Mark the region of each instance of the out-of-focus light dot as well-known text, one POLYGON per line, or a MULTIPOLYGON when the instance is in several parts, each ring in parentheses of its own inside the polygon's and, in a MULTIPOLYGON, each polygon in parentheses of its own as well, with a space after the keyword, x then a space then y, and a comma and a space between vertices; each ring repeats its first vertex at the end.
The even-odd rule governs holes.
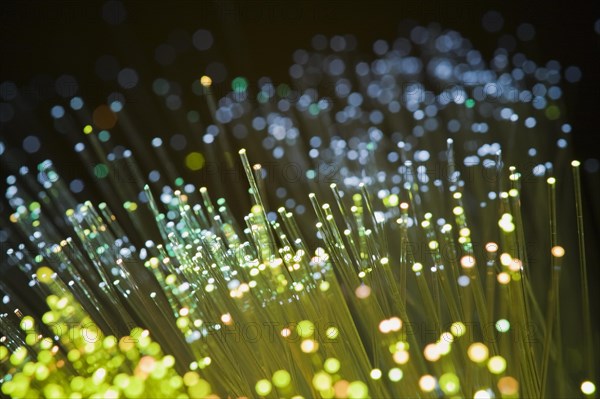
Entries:
POLYGON ((94 175, 99 178, 103 178, 107 176, 109 171, 108 167, 104 164, 96 164, 94 168, 94 175))
POLYGON ((79 193, 84 190, 84 185, 83 181, 79 179, 74 179, 76 180, 71 181, 69 185, 70 190, 74 193, 79 193))
POLYGON ((114 101, 110 103, 110 107, 111 111, 115 112, 119 112, 122 110, 123 106, 121 102, 119 101, 114 101))
POLYGON ((388 373, 388 377, 392 382, 396 382, 400 381, 403 377, 403 373, 401 369, 399 368, 391 368, 388 373))
POLYGON ((451 325, 450 330, 451 334, 455 336, 455 337, 459 337, 463 336, 466 332, 466 326, 461 322, 455 322, 451 325))
POLYGON ((454 395, 458 393, 460 389, 460 382, 458 378, 455 374, 451 373, 446 373, 439 377, 439 383, 440 387, 445 394, 450 395, 454 395))
POLYGON ((52 277, 55 273, 49 267, 45 266, 41 266, 41 267, 37 269, 36 274, 37 279, 41 282, 47 284, 54 280, 53 279, 52 277))
POLYGON ((550 99, 557 100, 561 97, 562 93, 562 92, 560 88, 556 86, 553 86, 549 88, 548 92, 548 96, 550 99))
POLYGON ((534 117, 528 117, 525 121, 525 126, 528 128, 532 128, 536 126, 536 121, 534 117))
POLYGON ((490 372, 494 374, 500 374, 504 372, 506 368, 507 363, 505 359, 501 356, 492 356, 494 357, 490 358, 487 365, 490 372))
POLYGON ((377 55, 382 56, 389 50, 389 46, 387 42, 384 40, 377 40, 373 45, 373 50, 377 55))
POLYGON ((273 385, 274 385, 279 388, 284 388, 288 386, 290 384, 291 380, 291 376, 289 372, 285 370, 277 370, 273 375, 272 379, 273 385))
POLYGON ((248 86, 248 81, 243 77, 236 77, 232 82, 231 86, 233 91, 237 93, 246 91, 246 90, 248 86))
POLYGON ((457 281, 460 287, 467 287, 470 283, 470 279, 468 276, 464 275, 463 275, 459 277, 458 277, 457 281))
POLYGON ((302 341, 301 346, 300 345, 301 349, 304 353, 312 353, 318 350, 318 343, 315 341, 311 339, 306 339, 302 341))
MULTIPOLYGON (((283 330, 282 328, 281 335, 285 338, 286 338, 290 336, 292 332, 291 331, 289 328, 284 328, 283 330)), ((257 270, 256 268, 255 270, 257 270)))
POLYGON ((270 381, 266 379, 262 379, 257 382, 255 386, 255 389, 258 394, 262 396, 266 396, 267 395, 271 392, 272 386, 270 381))
POLYGON ((329 373, 333 374, 337 373, 340 369, 341 364, 339 360, 335 358, 329 358, 325 360, 324 365, 324 369, 329 373))
POLYGON ((35 136, 27 136, 23 141, 23 148, 27 153, 32 154, 36 152, 40 149, 41 145, 40 140, 35 136))
POLYGON ((372 369, 370 373, 370 377, 374 380, 378 380, 380 379, 382 375, 382 371, 379 369, 372 369))
POLYGON ((560 109, 555 105, 551 105, 545 109, 545 113, 546 117, 550 120, 555 120, 559 118, 560 116, 560 109))
POLYGON ((431 392, 435 389, 436 385, 436 381, 434 377, 430 375, 423 375, 419 380, 419 385, 420 389, 424 392, 431 392))
POLYGON ((582 77, 582 73, 580 68, 576 66, 570 66, 565 69, 565 78, 568 82, 573 83, 579 82, 580 81, 582 77))
MULTIPOLYGON (((112 92, 107 96, 106 103, 110 105, 114 102, 119 102, 123 105, 126 101, 125 95, 119 92, 112 92)), ((108 108, 112 111, 109 106, 108 108)))
POLYGON ((332 340, 336 339, 339 335, 339 330, 335 327, 329 327, 326 331, 326 337, 331 340, 332 340))
POLYGON ((531 157, 532 157, 536 156, 537 152, 538 151, 534 148, 530 148, 528 151, 528 155, 531 157))
POLYGON ((169 91, 170 90, 170 86, 169 82, 165 79, 161 78, 157 78, 153 83, 152 87, 155 94, 162 96, 166 95, 169 91))
POLYGON ((348 398, 353 399, 365 398, 368 397, 368 388, 366 384, 364 382, 360 381, 352 381, 348 386, 347 390, 348 398))
POLYGON ((332 384, 332 379, 330 375, 325 372, 318 372, 313 376, 312 383, 314 387, 314 388, 320 391, 325 390, 330 388, 332 384))
POLYGON ((322 143, 322 139, 318 136, 312 136, 309 142, 311 146, 311 147, 315 148, 320 147, 322 143))
POLYGON ((485 245, 486 252, 487 251, 493 253, 498 251, 498 244, 497 244, 493 242, 490 242, 485 245))
POLYGON ((371 288, 368 286, 363 284, 356 288, 355 293, 356 296, 360 299, 364 299, 370 296, 371 292, 371 288))
POLYGON ((504 319, 501 319, 497 321, 495 326, 497 330, 497 331, 502 332, 504 333, 509 331, 510 327, 510 323, 508 320, 504 319))
POLYGON ((561 130, 562 132, 567 134, 571 132, 572 130, 572 126, 569 124, 564 124, 561 126, 561 130))
POLYGON ((5 150, 5 146, 3 142, 0 142, 0 155, 2 155, 3 154, 5 150))
POLYGON ((103 142, 107 142, 109 141, 111 136, 109 132, 107 130, 103 130, 98 133, 98 139, 103 142))
POLYGON ((161 138, 159 137, 154 137, 151 142, 152 146, 156 148, 162 146, 163 142, 161 138))
POLYGON ((97 127, 101 129, 110 129, 114 127, 117 121, 117 117, 115 113, 106 105, 99 105, 94 111, 92 117, 94 124, 97 127))
POLYGON ((511 279, 511 278, 509 274, 505 272, 500 272, 497 277, 497 281, 501 284, 505 285, 509 283, 511 279))
POLYGON ((332 37, 330 41, 330 47, 333 51, 338 52, 340 52, 346 49, 347 44, 347 40, 342 36, 337 35, 333 37, 332 37))
POLYGON ((596 389, 595 385, 593 382, 589 381, 584 381, 581 385, 581 391, 586 395, 591 395, 595 393, 596 389))
POLYGON ((488 359, 489 353, 487 346, 482 343, 474 343, 469 346, 467 352, 469 357, 473 362, 480 363, 488 359))
POLYGON ((301 320, 296 327, 297 332, 299 336, 304 337, 304 338, 312 336, 314 333, 315 327, 313 323, 309 320, 301 320))
POLYGON ((212 79, 208 76, 205 75, 200 78, 200 82, 202 86, 207 87, 211 86, 212 82, 212 79))
POLYGON ((122 88, 129 89, 134 88, 138 83, 139 78, 137 73, 134 69, 130 68, 124 68, 119 72, 117 76, 117 80, 119 84, 122 88))
POLYGON ((417 44, 424 44, 427 40, 429 37, 430 33, 425 27, 421 26, 416 26, 418 27, 413 28, 410 33, 410 37, 413 42, 417 44))
POLYGON ((509 376, 506 376, 499 379, 497 385, 498 389, 502 395, 510 396, 518 393, 519 388, 519 384, 517 380, 513 377, 509 376))
POLYGON ((475 257, 471 255, 466 255, 462 257, 460 261, 462 267, 465 268, 470 269, 468 268, 473 268, 475 265, 476 264, 475 257))
POLYGON ((487 390, 478 390, 474 395, 474 399, 492 399, 493 397, 489 391, 487 390))
POLYGON ((70 107, 74 110, 79 110, 82 108, 84 104, 83 100, 79 97, 73 97, 70 101, 70 107))
POLYGON ((388 322, 389 322, 389 326, 392 332, 393 331, 398 331, 401 329, 402 325, 402 321, 397 317, 391 317, 388 322))
POLYGON ((438 361, 441 356, 441 354, 436 344, 429 344, 425 346, 424 351, 424 356, 426 360, 433 362, 438 361))
POLYGON ((393 355, 393 359, 395 363, 400 364, 405 364, 409 361, 410 356, 408 352, 404 350, 399 350, 401 351, 396 351, 393 355))
POLYGON ((210 31, 203 29, 199 29, 194 33, 192 38, 192 42, 195 48, 200 51, 205 51, 212 47, 214 41, 212 33, 210 31))
POLYGON ((63 117, 65 113, 63 107, 59 105, 56 105, 51 108, 51 115, 54 119, 58 119, 63 117))
POLYGON ((564 248, 560 246, 555 246, 551 248, 551 254, 555 257, 559 258, 564 256, 565 252, 564 248))

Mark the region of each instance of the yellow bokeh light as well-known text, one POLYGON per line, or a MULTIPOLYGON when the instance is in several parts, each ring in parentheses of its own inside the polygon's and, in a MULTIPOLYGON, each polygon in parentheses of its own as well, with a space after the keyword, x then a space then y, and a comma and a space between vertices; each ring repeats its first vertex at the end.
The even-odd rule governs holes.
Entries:
POLYGON ((497 277, 497 281, 501 284, 505 285, 509 283, 511 279, 511 278, 509 274, 505 272, 500 272, 497 277))
POLYGON ((487 365, 490 372, 494 374, 499 374, 503 373, 506 369, 507 363, 505 359, 501 356, 492 356, 494 357, 490 358, 487 365))
POLYGON ((589 381, 585 381, 581 384, 581 388, 580 386, 582 393, 583 393, 587 395, 592 395, 595 393, 596 389, 595 385, 593 382, 589 381))
POLYGON ((200 82, 202 86, 207 87, 211 86, 212 82, 212 79, 208 76, 205 75, 200 78, 200 82))
POLYGON ((186 156, 185 161, 187 168, 193 171, 197 171, 203 168, 205 161, 204 155, 198 152, 191 152, 186 156))
POLYGON ((438 360, 441 356, 441 354, 437 345, 435 344, 428 344, 424 349, 424 357, 429 361, 434 362, 438 360))
POLYGON ((424 375, 420 378, 419 382, 419 386, 423 392, 432 392, 436 387, 436 380, 433 376, 429 375, 424 375))
POLYGON ((553 256, 559 258, 564 256, 565 252, 564 248, 560 246, 554 246, 553 248, 552 246, 551 252, 553 256))
POLYGON ((489 351, 486 345, 482 343, 474 343, 469 346, 467 353, 470 359, 474 362, 479 363, 483 362, 488 359, 489 351))
POLYGON ((462 267, 465 268, 470 269, 468 268, 473 268, 476 264, 475 258, 471 255, 466 255, 462 257, 460 261, 462 267))

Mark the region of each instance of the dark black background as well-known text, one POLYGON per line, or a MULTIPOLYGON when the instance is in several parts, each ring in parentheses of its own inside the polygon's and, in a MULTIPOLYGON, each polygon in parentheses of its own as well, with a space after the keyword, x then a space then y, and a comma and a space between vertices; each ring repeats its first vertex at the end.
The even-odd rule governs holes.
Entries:
MULTIPOLYGON (((579 85, 566 85, 566 97, 569 117, 574 129, 574 144, 579 158, 598 157, 598 139, 600 135, 598 120, 600 89, 600 36, 594 30, 594 23, 600 16, 597 2, 585 0, 577 1, 525 1, 517 2, 495 1, 370 1, 366 2, 266 1, 126 1, 126 19, 123 25, 109 25, 102 18, 102 1, 24 1, 4 2, 0 5, 1 49, 1 79, 26 85, 35 75, 46 74, 56 77, 63 73, 69 73, 84 81, 97 79, 94 74, 95 60, 102 54, 114 54, 118 59, 146 56, 151 68, 158 68, 152 57, 155 48, 166 40, 176 28, 191 33, 200 28, 211 30, 215 38, 215 44, 207 57, 216 57, 229 68, 229 78, 239 75, 247 76, 251 82, 262 76, 271 76, 275 82, 289 81, 287 74, 294 49, 310 47, 310 40, 314 34, 354 34, 357 38, 359 51, 370 52, 372 43, 378 39, 394 40, 399 31, 399 21, 408 18, 422 23, 439 22, 443 28, 453 28, 473 41, 475 47, 489 56, 496 47, 501 34, 514 34, 518 25, 525 22, 533 24, 537 36, 528 45, 526 54, 541 63, 555 58, 564 66, 579 65, 584 75, 579 85), (486 33, 481 26, 482 15, 489 10, 499 11, 504 16, 504 26, 499 33, 486 33)), ((203 65, 190 65, 201 74, 203 65)), ((2 135, 13 134, 3 127, 2 135)))

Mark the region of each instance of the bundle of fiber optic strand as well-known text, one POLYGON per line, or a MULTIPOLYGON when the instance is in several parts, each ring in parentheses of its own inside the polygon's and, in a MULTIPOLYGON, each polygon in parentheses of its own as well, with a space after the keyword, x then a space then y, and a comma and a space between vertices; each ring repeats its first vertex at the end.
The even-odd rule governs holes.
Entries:
MULTIPOLYGON (((524 55, 498 49, 488 63, 459 32, 419 26, 391 43, 376 42, 371 62, 356 59, 342 36, 332 37, 329 50, 297 51, 290 72, 293 84, 277 86, 262 78, 259 93, 251 93, 245 77, 232 81, 233 92, 218 100, 211 91, 211 76, 201 77, 189 88, 205 101, 206 133, 184 157, 169 157, 164 137, 146 138, 138 133, 133 116, 141 112, 163 114, 185 127, 181 114, 114 101, 92 110, 80 97, 58 116, 82 159, 81 167, 93 177, 105 201, 78 203, 50 159, 34 167, 20 166, 7 179, 6 199, 13 208, 8 227, 25 242, 6 252, 8 267, 27 279, 26 287, 0 281, 0 361, 2 393, 12 397, 133 397, 285 397, 302 398, 465 397, 490 398, 594 396, 594 358, 586 270, 579 163, 570 157, 568 125, 561 102, 561 65, 555 61, 539 67, 524 55), (110 132, 120 130, 133 147, 114 144, 110 132), (226 196, 214 199, 206 187, 225 187, 226 196), (131 178, 126 185, 118 178, 125 173, 131 178), (246 207, 241 218, 233 208, 246 207)), ((16 152, 2 151, 3 166, 19 164, 16 152)), ((158 92, 166 96, 171 85, 162 79, 158 92)))

